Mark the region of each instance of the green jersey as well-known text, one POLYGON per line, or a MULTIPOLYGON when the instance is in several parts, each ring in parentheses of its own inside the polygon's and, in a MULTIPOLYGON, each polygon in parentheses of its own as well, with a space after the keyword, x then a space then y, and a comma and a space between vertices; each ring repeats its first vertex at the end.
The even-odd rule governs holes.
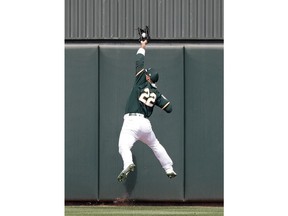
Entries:
POLYGON ((162 95, 158 90, 155 84, 149 83, 146 79, 146 69, 145 71, 144 66, 145 50, 141 47, 136 54, 136 66, 135 81, 131 92, 126 105, 125 113, 138 113, 143 114, 146 118, 150 117, 153 112, 153 109, 155 105, 159 107, 169 113, 173 110, 169 100, 162 95))

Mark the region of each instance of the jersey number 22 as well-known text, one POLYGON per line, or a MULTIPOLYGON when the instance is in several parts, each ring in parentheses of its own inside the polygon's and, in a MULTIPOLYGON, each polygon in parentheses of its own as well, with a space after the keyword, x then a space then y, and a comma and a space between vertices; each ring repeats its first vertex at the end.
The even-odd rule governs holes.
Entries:
POLYGON ((156 99, 156 94, 154 92, 150 92, 149 88, 145 88, 141 94, 139 98, 139 101, 143 102, 146 106, 153 107, 156 99))

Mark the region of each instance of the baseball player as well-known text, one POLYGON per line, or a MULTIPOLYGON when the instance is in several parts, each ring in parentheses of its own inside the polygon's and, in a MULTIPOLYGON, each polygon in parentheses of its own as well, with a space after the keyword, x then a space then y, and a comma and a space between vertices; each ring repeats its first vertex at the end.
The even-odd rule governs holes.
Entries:
POLYGON ((123 125, 119 137, 119 152, 123 161, 123 169, 116 179, 121 182, 125 180, 130 172, 135 170, 135 165, 133 162, 131 149, 136 141, 139 140, 146 144, 150 147, 169 178, 173 178, 177 175, 173 169, 173 162, 162 145, 158 141, 152 129, 151 123, 148 118, 151 116, 155 105, 168 113, 172 112, 172 104, 160 93, 155 84, 158 81, 159 77, 158 73, 152 68, 146 69, 144 67, 145 49, 147 44, 147 40, 140 40, 141 46, 138 50, 136 56, 136 69, 134 85, 126 105, 123 125))

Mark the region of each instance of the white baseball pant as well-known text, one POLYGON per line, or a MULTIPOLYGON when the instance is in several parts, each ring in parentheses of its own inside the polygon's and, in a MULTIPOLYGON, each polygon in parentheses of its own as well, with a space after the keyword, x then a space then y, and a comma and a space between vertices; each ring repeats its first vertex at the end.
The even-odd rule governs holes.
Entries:
POLYGON ((153 131, 149 119, 145 118, 141 116, 129 116, 129 114, 124 114, 124 120, 119 139, 119 152, 122 158, 123 162, 123 169, 126 169, 129 165, 133 163, 133 161, 131 149, 136 141, 139 140, 148 145, 152 150, 154 154, 159 161, 162 167, 165 171, 172 168, 173 163, 171 159, 167 153, 164 147, 160 144, 153 131))

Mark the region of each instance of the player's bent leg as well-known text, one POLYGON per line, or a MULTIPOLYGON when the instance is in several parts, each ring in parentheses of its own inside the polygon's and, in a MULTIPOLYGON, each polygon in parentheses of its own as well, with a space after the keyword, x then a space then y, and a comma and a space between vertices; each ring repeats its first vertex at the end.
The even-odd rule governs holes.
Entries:
POLYGON ((131 149, 132 148, 134 143, 136 140, 136 138, 128 131, 126 131, 122 130, 120 134, 118 146, 119 148, 119 154, 121 155, 123 162, 123 169, 125 169, 131 164, 133 164, 133 159, 131 149))
POLYGON ((127 177, 130 172, 134 171, 135 166, 133 162, 133 159, 131 149, 136 140, 132 131, 125 127, 125 125, 124 123, 122 129, 120 133, 118 145, 119 149, 119 154, 121 155, 123 162, 123 169, 119 175, 118 174, 117 180, 121 182, 121 181, 125 181, 127 177))
POLYGON ((173 169, 173 162, 172 160, 163 146, 160 144, 153 131, 150 134, 143 139, 141 141, 148 145, 151 149, 165 171, 167 176, 170 178, 173 178, 177 176, 176 172, 173 169))
POLYGON ((166 175, 170 178, 173 178, 177 176, 176 172, 173 169, 173 162, 166 151, 164 147, 158 142, 157 144, 153 145, 150 147, 154 153, 156 157, 159 161, 162 167, 165 171, 166 175))
POLYGON ((159 161, 163 169, 171 168, 173 166, 173 162, 172 160, 163 146, 158 142, 157 143, 150 145, 148 145, 152 150, 154 154, 159 161))
POLYGON ((133 137, 128 138, 126 136, 124 140, 122 135, 120 135, 119 144, 119 154, 121 155, 123 162, 123 169, 125 169, 131 164, 133 164, 133 159, 131 149, 133 147, 134 141, 133 137))
POLYGON ((129 147, 122 146, 120 147, 119 145, 119 154, 121 155, 123 162, 123 169, 127 168, 130 164, 133 164, 133 160, 132 153, 129 147))

